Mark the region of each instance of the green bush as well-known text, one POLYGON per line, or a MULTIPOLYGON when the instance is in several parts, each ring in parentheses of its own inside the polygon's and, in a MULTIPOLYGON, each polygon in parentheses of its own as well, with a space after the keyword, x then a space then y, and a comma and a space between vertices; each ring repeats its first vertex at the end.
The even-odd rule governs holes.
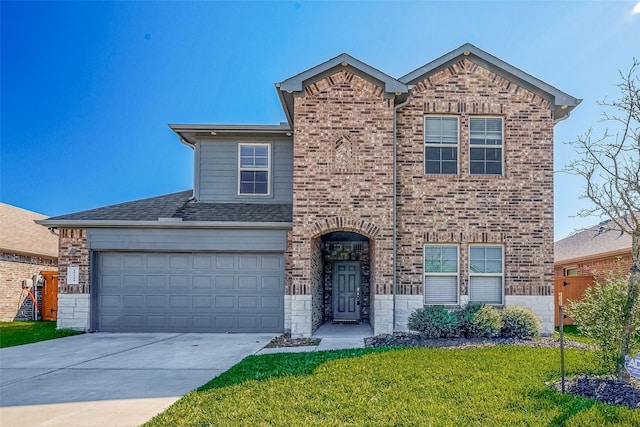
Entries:
POLYGON ((410 330, 414 330, 419 332, 427 338, 447 338, 456 336, 457 332, 458 319, 456 313, 451 311, 440 305, 428 305, 423 308, 415 310, 410 316, 408 322, 408 326, 410 330))
MULTIPOLYGON (((567 307, 567 314, 572 317, 580 332, 595 341, 599 350, 595 352, 596 358, 601 367, 609 371, 614 371, 621 344, 623 328, 623 313, 627 298, 629 274, 618 272, 607 272, 604 278, 596 281, 594 286, 586 289, 581 301, 570 301, 567 307)), ((636 306, 635 311, 634 336, 630 346, 637 349, 640 344, 640 307, 636 306)))
POLYGON ((501 312, 503 325, 500 331, 500 335, 504 337, 517 338, 525 339, 534 337, 539 335, 541 327, 540 322, 536 314, 530 309, 526 307, 516 306, 506 306, 501 312))
POLYGON ((458 312, 458 335, 464 336, 469 338, 480 337, 491 337, 497 334, 501 329, 503 324, 501 315, 499 311, 493 307, 488 305, 473 304, 469 304, 458 312))

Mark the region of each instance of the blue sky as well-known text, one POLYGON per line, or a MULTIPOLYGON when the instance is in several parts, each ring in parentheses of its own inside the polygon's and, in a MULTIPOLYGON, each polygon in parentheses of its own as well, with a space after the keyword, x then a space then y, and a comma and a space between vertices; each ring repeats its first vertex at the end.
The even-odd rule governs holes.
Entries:
MULTIPOLYGON (((275 124, 286 120, 273 84, 345 52, 397 78, 468 42, 583 101, 570 118, 555 126, 555 170, 560 170, 575 154, 565 143, 591 127, 598 128, 601 110, 596 101, 617 95, 618 70, 628 71, 634 57, 640 58, 640 13, 632 13, 638 1, 401 1, 155 2, 149 1, 87 2, 0 2, 1 28, 1 76, 0 201, 53 216, 192 188, 193 177, 192 152, 167 128, 169 123, 275 124)), ((584 203, 577 199, 584 182, 560 172, 555 177, 556 238, 563 238, 575 229, 598 222, 597 218, 584 220, 573 216, 584 203)))

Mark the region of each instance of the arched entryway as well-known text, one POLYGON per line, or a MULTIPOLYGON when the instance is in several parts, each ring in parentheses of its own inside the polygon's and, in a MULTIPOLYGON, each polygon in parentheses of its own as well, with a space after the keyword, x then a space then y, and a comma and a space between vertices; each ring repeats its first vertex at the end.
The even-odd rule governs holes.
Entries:
POLYGON ((312 247, 312 328, 314 332, 318 327, 327 322, 340 323, 354 323, 369 322, 371 312, 370 307, 371 279, 372 255, 373 249, 371 240, 366 236, 357 232, 337 230, 325 233, 315 238, 312 247))

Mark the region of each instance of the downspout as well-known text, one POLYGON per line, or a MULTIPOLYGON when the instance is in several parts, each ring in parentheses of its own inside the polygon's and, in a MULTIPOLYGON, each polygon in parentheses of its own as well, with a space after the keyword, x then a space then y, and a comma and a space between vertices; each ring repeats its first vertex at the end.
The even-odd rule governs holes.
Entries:
POLYGON ((393 278, 392 290, 393 294, 393 331, 395 331, 396 321, 396 306, 397 284, 397 113, 399 109, 405 106, 409 103, 409 95, 406 100, 403 102, 394 106, 393 125, 393 254, 392 258, 393 278))

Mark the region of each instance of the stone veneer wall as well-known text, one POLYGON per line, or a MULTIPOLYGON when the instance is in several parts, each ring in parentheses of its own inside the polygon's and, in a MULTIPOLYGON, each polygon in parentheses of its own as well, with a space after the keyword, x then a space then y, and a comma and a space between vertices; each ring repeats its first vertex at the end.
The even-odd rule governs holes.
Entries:
MULTIPOLYGON (((341 230, 357 232, 370 238, 376 249, 372 262, 371 284, 373 293, 388 294, 392 293, 393 217, 393 101, 385 98, 382 88, 345 69, 306 86, 304 96, 295 98, 293 197, 293 226, 288 254, 290 258, 291 280, 286 293, 292 295, 312 295, 317 284, 312 282, 312 250, 313 240, 328 232, 341 230)), ((295 322, 292 322, 292 334, 311 334, 312 325, 305 326, 303 330, 295 330, 295 322)))
POLYGON ((32 279, 33 276, 44 270, 57 270, 57 259, 51 257, 35 256, 4 252, 0 252, 0 321, 12 321, 17 319, 22 320, 32 319, 33 307, 31 301, 23 290, 22 285, 23 280, 32 279))
MULTIPOLYGON (((506 303, 517 300, 513 296, 539 297, 542 302, 553 294, 553 117, 547 101, 465 59, 415 85, 411 92, 409 104, 399 110, 398 119, 398 295, 423 295, 423 246, 428 243, 452 243, 460 246, 459 270, 461 302, 468 301, 468 254, 470 244, 497 243, 504 245, 504 272, 506 303), (459 170, 457 175, 424 175, 424 117, 429 114, 459 117, 459 170), (469 118, 474 116, 502 117, 504 126, 503 141, 504 168, 502 176, 469 175, 469 118)), ((546 317, 546 309, 537 314, 546 317)), ((537 303, 529 305, 540 308, 537 303)))
POLYGON ((90 252, 87 246, 86 229, 59 229, 59 277, 58 314, 57 327, 81 330, 88 330, 90 326, 89 309, 90 275, 90 252), (73 285, 67 284, 67 272, 69 266, 79 266, 79 284, 73 285))

